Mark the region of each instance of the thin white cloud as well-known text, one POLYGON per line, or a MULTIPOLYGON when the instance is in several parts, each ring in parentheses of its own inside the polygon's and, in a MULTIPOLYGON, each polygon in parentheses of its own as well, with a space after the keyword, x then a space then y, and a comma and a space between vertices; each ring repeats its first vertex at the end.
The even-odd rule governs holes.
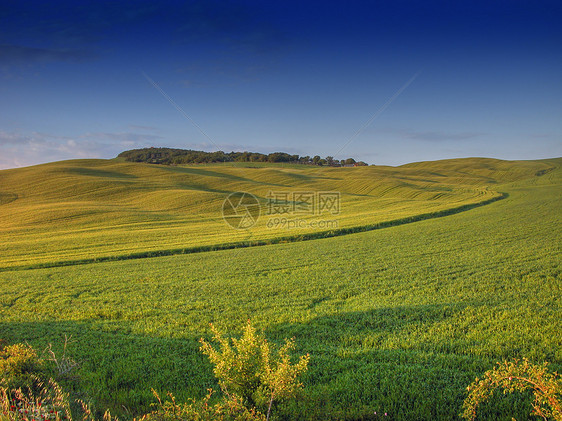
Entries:
POLYGON ((127 149, 150 146, 150 144, 162 140, 162 136, 131 132, 119 132, 115 133, 107 132, 89 132, 74 137, 38 132, 26 133, 0 131, 0 146, 2 150, 0 157, 0 169, 13 168, 69 159, 92 158, 110 158, 127 149))
POLYGON ((107 132, 95 132, 91 133, 89 132, 79 136, 80 139, 89 139, 104 140, 115 141, 130 142, 139 143, 144 142, 157 141, 163 139, 162 136, 147 134, 143 134, 131 132, 119 132, 115 133, 107 132))
POLYGON ((66 49, 57 50, 53 49, 30 47, 19 45, 0 44, 0 60, 5 64, 18 64, 36 62, 65 61, 70 62, 83 61, 95 57, 91 53, 80 50, 66 49))
POLYGON ((16 133, 12 133, 0 132, 0 145, 4 146, 5 145, 18 144, 25 143, 29 143, 30 139, 30 137, 16 133))
POLYGON ((484 133, 472 132, 466 132, 456 133, 437 131, 427 131, 425 132, 407 132, 403 135, 411 139, 437 142, 446 141, 460 141, 467 140, 479 137, 485 134, 484 133))
POLYGON ((431 130, 427 131, 407 129, 381 129, 376 131, 383 134, 392 134, 402 138, 416 140, 431 142, 461 141, 473 139, 486 135, 486 133, 480 132, 451 132, 439 130, 431 130))
POLYGON ((153 132, 158 132, 161 130, 157 128, 156 127, 140 125, 130 125, 127 127, 131 130, 141 130, 153 132))

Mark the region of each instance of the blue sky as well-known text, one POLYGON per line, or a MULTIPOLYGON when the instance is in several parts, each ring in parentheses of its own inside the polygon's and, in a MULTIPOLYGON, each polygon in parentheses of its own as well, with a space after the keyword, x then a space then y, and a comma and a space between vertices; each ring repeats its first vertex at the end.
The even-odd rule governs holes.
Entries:
POLYGON ((274 152, 357 158, 373 164, 396 165, 415 161, 475 156, 509 159, 533 159, 562 156, 562 4, 558 1, 352 1, 348 2, 312 1, 72 1, 0 1, 0 169, 73 158, 112 158, 125 149, 160 146, 207 150, 274 152))

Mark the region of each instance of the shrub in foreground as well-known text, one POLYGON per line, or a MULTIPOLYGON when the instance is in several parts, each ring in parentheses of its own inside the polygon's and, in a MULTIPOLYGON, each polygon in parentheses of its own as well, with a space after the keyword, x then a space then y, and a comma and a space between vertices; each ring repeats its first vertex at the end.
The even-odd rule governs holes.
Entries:
POLYGON ((532 390, 534 396, 532 415, 540 416, 544 419, 553 419, 557 421, 562 421, 562 379, 558 373, 549 373, 546 363, 539 365, 530 364, 527 359, 501 362, 493 369, 486 372, 483 379, 477 379, 466 389, 470 392, 464 403, 462 417, 469 420, 475 420, 478 406, 490 398, 496 389, 503 389, 504 394, 532 390))
POLYGON ((287 340, 276 352, 272 352, 270 344, 262 335, 258 334, 248 321, 241 338, 226 339, 220 331, 211 324, 214 340, 219 345, 217 349, 201 338, 201 351, 207 355, 214 366, 214 373, 218 380, 221 388, 228 400, 240 400, 247 408, 255 408, 267 413, 266 417, 269 421, 273 403, 295 397, 302 386, 298 378, 307 368, 310 355, 301 356, 295 364, 291 363, 290 351, 295 347, 294 340, 287 340))
POLYGON ((37 355, 35 351, 31 346, 23 344, 16 344, 3 347, 0 350, 0 386, 10 390, 22 388, 34 388, 37 382, 38 376, 45 372, 45 367, 43 362, 37 355))

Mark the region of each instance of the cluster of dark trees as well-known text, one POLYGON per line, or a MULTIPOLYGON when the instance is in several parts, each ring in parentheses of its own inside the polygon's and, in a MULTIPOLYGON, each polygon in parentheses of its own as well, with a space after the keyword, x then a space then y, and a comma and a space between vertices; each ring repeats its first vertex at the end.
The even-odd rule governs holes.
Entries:
POLYGON ((164 148, 144 148, 125 151, 117 155, 128 161, 170 165, 200 163, 235 162, 260 162, 305 164, 309 165, 346 166, 366 166, 367 164, 361 161, 357 162, 352 158, 345 159, 340 161, 330 156, 323 158, 317 155, 313 157, 307 156, 292 155, 282 152, 276 152, 268 154, 264 154, 252 152, 234 152, 226 153, 222 151, 210 152, 180 149, 164 148))

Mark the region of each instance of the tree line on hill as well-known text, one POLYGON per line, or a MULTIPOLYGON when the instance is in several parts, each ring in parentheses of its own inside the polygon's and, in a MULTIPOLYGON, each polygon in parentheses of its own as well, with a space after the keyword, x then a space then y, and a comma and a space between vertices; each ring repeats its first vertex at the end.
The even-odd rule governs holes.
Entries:
POLYGON ((350 158, 343 160, 337 160, 330 156, 323 158, 317 155, 313 157, 307 156, 292 155, 284 152, 277 152, 266 154, 251 152, 232 152, 226 153, 222 151, 210 152, 191 150, 167 148, 152 148, 135 149, 122 152, 117 156, 131 162, 140 162, 171 165, 201 163, 238 162, 257 162, 286 163, 325 166, 368 166, 365 162, 350 158))

